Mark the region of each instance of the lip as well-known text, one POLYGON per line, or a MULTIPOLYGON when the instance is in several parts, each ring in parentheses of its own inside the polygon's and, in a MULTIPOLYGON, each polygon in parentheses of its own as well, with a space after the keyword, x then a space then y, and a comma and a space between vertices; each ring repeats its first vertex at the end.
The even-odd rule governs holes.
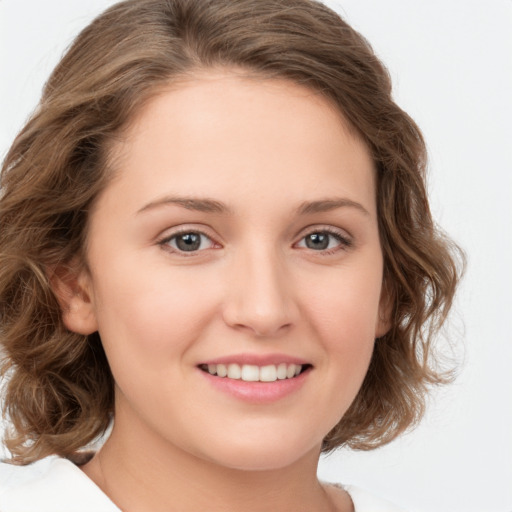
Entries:
MULTIPOLYGON (((198 366, 197 370, 207 382, 211 386, 215 389, 236 399, 244 402, 257 405, 270 404, 282 400, 299 391, 310 376, 313 367, 310 364, 302 373, 295 377, 288 379, 278 380, 271 382, 250 382, 239 379, 231 379, 227 377, 219 377, 202 370, 198 366)), ((225 364, 221 362, 209 364, 225 364)))
POLYGON ((278 365, 283 363, 290 364, 303 365, 312 364, 308 361, 294 356, 279 353, 271 354, 259 354, 241 353, 207 360, 200 362, 197 366, 212 364, 212 365, 221 364, 229 365, 227 364, 252 365, 260 366, 271 365, 278 365))

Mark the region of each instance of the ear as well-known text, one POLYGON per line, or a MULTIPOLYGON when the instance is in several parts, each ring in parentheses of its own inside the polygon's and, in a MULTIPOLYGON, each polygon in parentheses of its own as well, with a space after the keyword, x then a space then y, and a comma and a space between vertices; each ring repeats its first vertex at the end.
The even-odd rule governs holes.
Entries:
POLYGON ((73 261, 67 265, 61 265, 52 269, 49 273, 49 278, 51 287, 59 303, 61 309, 63 322, 67 329, 78 334, 89 335, 98 330, 93 299, 93 291, 91 278, 86 268, 77 261, 73 261))
POLYGON ((388 282, 384 278, 381 292, 378 315, 375 332, 375 339, 379 338, 385 335, 391 329, 392 325, 393 306, 395 301, 388 282))

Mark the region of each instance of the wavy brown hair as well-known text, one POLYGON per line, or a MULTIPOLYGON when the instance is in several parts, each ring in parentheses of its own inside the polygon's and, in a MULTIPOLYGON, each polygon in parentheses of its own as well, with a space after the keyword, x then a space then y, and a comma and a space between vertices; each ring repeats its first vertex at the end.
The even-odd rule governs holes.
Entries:
POLYGON ((70 456, 104 432, 112 418, 114 397, 113 379, 97 333, 87 337, 66 330, 59 305, 50 285, 51 271, 83 257, 89 209, 109 178, 109 147, 143 104, 171 82, 218 66, 240 70, 262 79, 283 78, 312 89, 334 103, 367 144, 377 168, 377 198, 384 263, 384 286, 392 306, 392 328, 378 341, 362 388, 346 414, 324 440, 324 451, 343 445, 366 450, 388 442, 421 418, 427 387, 444 381, 431 356, 433 339, 448 314, 460 272, 458 249, 436 229, 430 213, 425 188, 426 151, 422 136, 414 121, 393 102, 389 75, 366 40, 331 10, 314 0, 130 0, 114 5, 82 31, 54 71, 44 89, 39 106, 15 140, 2 165, 0 211, 0 338, 3 349, 4 411, 10 422, 5 443, 16 461, 26 463, 51 454, 70 456))

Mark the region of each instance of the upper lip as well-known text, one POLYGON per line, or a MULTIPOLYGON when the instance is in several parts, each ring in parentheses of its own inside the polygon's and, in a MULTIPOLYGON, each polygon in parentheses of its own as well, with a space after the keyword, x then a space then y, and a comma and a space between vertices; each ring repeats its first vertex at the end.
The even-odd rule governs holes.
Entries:
POLYGON ((200 364, 211 365, 223 364, 226 365, 232 364, 261 366, 272 365, 278 365, 283 363, 290 364, 303 365, 310 364, 307 360, 294 356, 276 353, 274 354, 255 354, 244 353, 240 354, 235 354, 202 361, 200 364))

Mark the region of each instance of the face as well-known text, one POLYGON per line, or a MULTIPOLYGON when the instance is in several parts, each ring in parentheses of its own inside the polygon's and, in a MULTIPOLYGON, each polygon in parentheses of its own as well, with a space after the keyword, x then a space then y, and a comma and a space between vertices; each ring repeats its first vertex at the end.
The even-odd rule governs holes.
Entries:
POLYGON ((375 338, 386 331, 380 306, 383 261, 378 234, 373 163, 365 145, 353 134, 338 111, 312 91, 285 81, 243 78, 227 72, 212 72, 159 95, 147 105, 112 152, 116 176, 99 198, 91 214, 87 253, 88 270, 80 276, 82 306, 71 308, 65 319, 69 328, 86 332, 99 330, 116 384, 116 429, 133 423, 132 436, 151 438, 162 446, 228 467, 248 469, 280 468, 319 448, 323 438, 340 419, 353 400, 367 371, 375 338))

